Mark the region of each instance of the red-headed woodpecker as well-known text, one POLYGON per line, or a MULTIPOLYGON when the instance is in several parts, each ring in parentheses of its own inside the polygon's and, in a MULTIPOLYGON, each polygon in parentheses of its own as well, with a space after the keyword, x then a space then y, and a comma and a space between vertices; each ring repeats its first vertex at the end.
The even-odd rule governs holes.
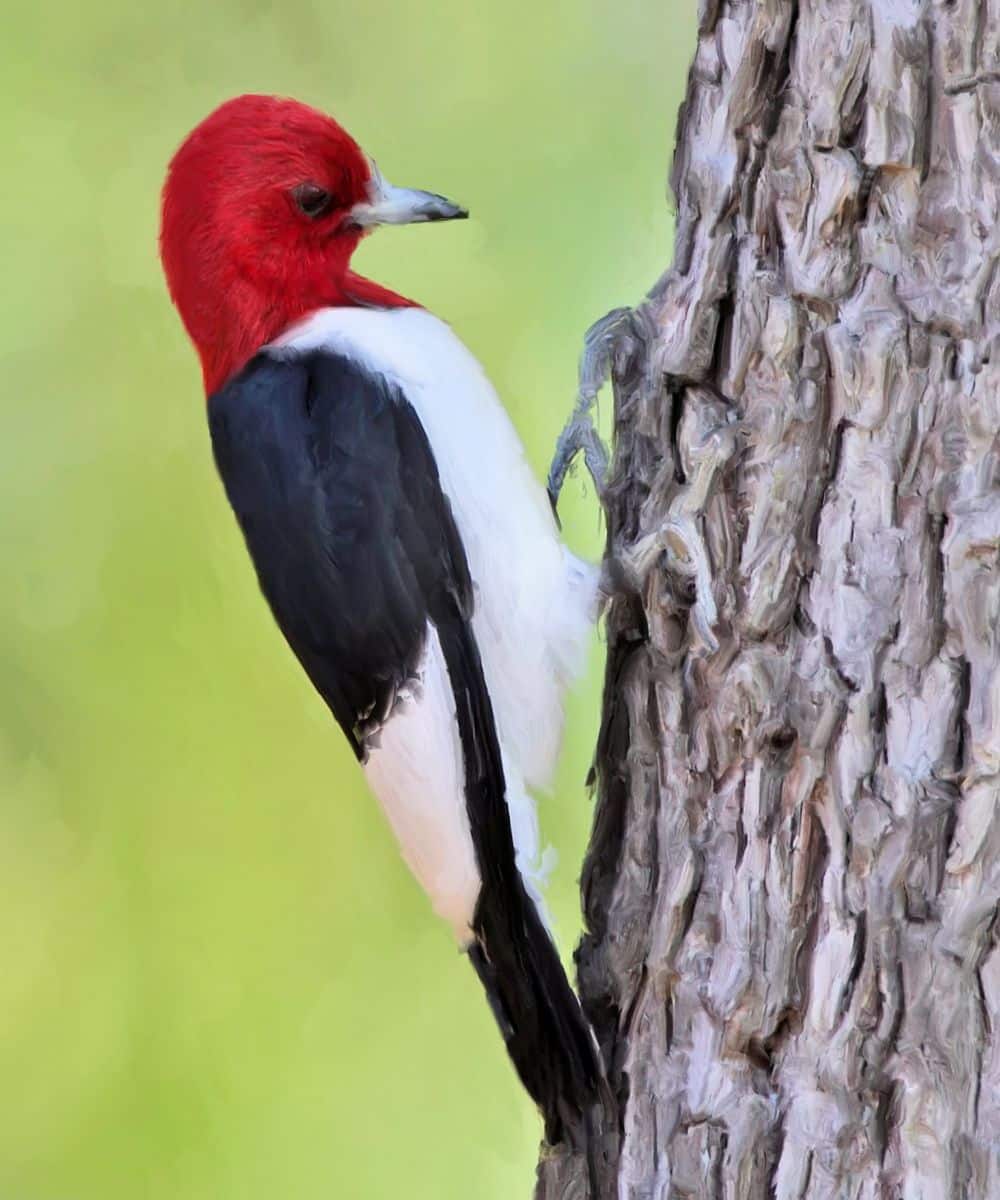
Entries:
POLYGON ((271 610, 283 634, 357 755, 413 872, 476 966, 520 1077, 544 1114, 548 1140, 577 1139, 599 1092, 601 1073, 593 1039, 539 912, 534 878, 539 856, 537 820, 528 789, 546 785, 558 754, 563 688, 578 665, 595 607, 596 573, 562 547, 545 494, 531 474, 517 435, 480 366, 445 323, 414 303, 351 271, 349 262, 362 236, 376 225, 449 220, 468 214, 440 195, 390 186, 350 136, 332 118, 292 100, 249 95, 226 102, 191 132, 171 162, 163 193, 161 254, 171 296, 202 361, 214 458, 271 610))

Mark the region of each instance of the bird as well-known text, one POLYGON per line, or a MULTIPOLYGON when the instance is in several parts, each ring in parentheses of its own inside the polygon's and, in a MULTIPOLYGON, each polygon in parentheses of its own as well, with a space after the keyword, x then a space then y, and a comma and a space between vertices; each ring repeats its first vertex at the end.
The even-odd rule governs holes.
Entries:
POLYGON ((557 522, 508 416, 480 364, 447 324, 417 303, 351 270, 358 242, 378 226, 463 220, 468 211, 439 194, 393 186, 335 118, 291 98, 248 94, 225 101, 188 133, 169 163, 162 193, 159 250, 170 296, 200 359, 214 460, 276 624, 355 754, 412 872, 478 974, 516 1070, 541 1113, 547 1142, 582 1142, 603 1083, 599 1050, 549 931, 541 894, 538 823, 532 793, 547 787, 559 752, 565 688, 580 668, 597 608, 598 572, 561 543, 557 522))

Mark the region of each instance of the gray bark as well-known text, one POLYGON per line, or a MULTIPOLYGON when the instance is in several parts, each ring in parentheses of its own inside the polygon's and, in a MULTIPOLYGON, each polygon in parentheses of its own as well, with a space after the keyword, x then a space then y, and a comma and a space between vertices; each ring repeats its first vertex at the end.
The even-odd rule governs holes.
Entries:
MULTIPOLYGON (((674 264, 631 318, 614 351, 615 443, 606 500, 609 537, 608 657, 594 832, 582 880, 587 932, 578 953, 581 994, 602 1046, 614 1095, 596 1174, 600 1200, 705 1197, 750 1200, 1000 1197, 1000 556, 1000 3, 996 0, 701 0, 699 39, 680 116, 672 182, 678 216, 674 264)), ((588 1196, 586 1163, 557 1148, 539 1165, 539 1197, 588 1196)))

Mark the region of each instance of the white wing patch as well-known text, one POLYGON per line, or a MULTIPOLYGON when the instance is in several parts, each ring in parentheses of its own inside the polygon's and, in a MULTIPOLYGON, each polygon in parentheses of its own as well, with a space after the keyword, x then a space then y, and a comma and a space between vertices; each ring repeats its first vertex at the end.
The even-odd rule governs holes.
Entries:
POLYGON ((429 624, 417 681, 399 695, 395 709, 374 740, 364 769, 371 788, 384 811, 399 844, 406 863, 431 900, 434 911, 451 925, 458 940, 464 945, 472 939, 470 928, 481 883, 465 804, 464 771, 453 694, 436 628, 429 624))

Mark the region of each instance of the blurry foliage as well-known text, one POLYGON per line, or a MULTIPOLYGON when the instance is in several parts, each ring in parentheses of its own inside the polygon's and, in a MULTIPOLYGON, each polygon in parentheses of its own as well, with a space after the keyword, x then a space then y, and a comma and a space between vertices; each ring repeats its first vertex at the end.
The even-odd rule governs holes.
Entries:
MULTIPOLYGON (((694 14, 648 2, 440 3, 142 5, 103 0, 94 4, 45 3, 8 9, 0 55, 0 121, 7 168, 1 202, 4 435, 0 442, 0 527, 6 583, 0 595, 0 1079, 0 1196, 5 1200, 241 1200, 320 1197, 505 1198, 526 1193, 540 1125, 517 1085, 475 978, 411 881, 338 733, 271 624, 210 461, 196 361, 163 291, 156 252, 158 192, 167 157, 190 127, 224 97, 251 90, 292 94, 337 114, 394 181, 441 191, 470 206, 474 220, 459 225, 384 231, 362 247, 357 266, 445 316, 485 363, 542 473, 571 398, 582 330, 610 306, 637 300, 667 259, 670 233, 661 185, 694 14)), ((567 957, 579 931, 576 880, 591 813, 583 783, 595 731, 600 654, 595 642, 591 673, 571 704, 568 743, 556 795, 543 801, 543 823, 561 853, 550 898, 567 957)), ((567 538, 594 557, 602 540, 594 499, 572 480, 562 503, 567 538)))

